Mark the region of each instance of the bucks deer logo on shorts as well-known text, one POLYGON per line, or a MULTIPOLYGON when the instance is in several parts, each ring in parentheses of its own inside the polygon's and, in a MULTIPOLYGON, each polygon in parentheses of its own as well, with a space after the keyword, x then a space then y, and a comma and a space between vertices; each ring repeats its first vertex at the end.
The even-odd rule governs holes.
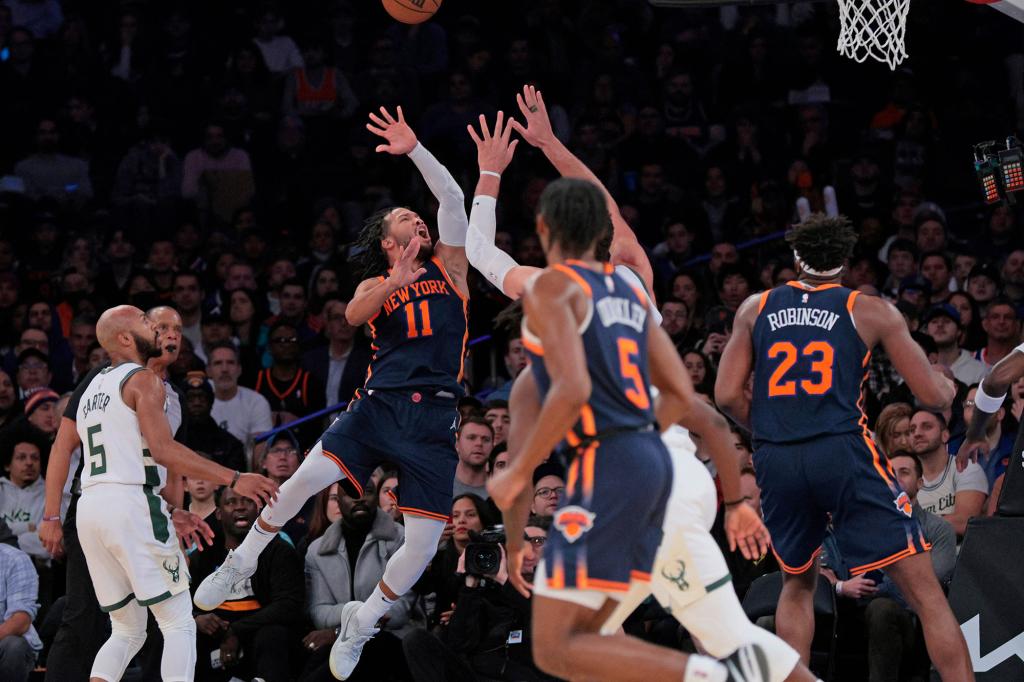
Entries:
POLYGON ((162 563, 163 568, 167 571, 170 576, 173 583, 178 584, 180 577, 180 560, 177 556, 173 558, 173 565, 169 559, 164 559, 162 563))
POLYGON ((576 506, 567 506, 556 511, 554 518, 554 525, 570 543, 574 543, 585 533, 592 528, 595 515, 582 507, 576 506))
POLYGON ((897 508, 908 517, 912 517, 912 505, 909 497, 906 492, 901 492, 894 502, 897 508))
POLYGON ((661 575, 676 586, 679 590, 684 592, 689 590, 690 586, 685 577, 686 569, 685 562, 681 560, 676 560, 677 569, 674 576, 667 569, 664 565, 661 570, 661 575))

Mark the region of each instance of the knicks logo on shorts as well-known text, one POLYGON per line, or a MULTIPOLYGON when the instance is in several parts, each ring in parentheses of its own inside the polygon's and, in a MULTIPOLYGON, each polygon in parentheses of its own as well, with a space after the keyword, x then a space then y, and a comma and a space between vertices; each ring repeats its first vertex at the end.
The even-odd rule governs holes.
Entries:
POLYGON ((908 517, 912 517, 912 505, 909 497, 906 492, 901 492, 898 497, 893 501, 898 510, 900 511, 908 517))
POLYGON ((554 525, 570 543, 574 543, 588 531, 592 528, 595 515, 582 507, 576 506, 567 506, 556 511, 554 517, 554 525))

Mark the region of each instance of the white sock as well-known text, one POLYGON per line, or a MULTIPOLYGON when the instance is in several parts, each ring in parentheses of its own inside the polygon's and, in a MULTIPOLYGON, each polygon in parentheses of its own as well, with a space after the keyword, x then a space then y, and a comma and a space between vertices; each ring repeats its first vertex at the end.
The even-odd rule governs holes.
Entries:
POLYGON ((234 557, 239 564, 244 567, 255 567, 260 554, 276 535, 276 531, 268 531, 263 529, 257 520, 254 524, 239 547, 234 550, 234 557))
POLYGON ((705 656, 694 654, 688 656, 686 669, 683 678, 683 682, 726 682, 728 677, 727 669, 720 663, 714 659, 705 656))
POLYGON ((357 624, 359 629, 364 630, 370 629, 376 627, 377 622, 389 611, 394 602, 384 594, 378 583, 373 593, 364 603, 357 612, 356 617, 357 624))

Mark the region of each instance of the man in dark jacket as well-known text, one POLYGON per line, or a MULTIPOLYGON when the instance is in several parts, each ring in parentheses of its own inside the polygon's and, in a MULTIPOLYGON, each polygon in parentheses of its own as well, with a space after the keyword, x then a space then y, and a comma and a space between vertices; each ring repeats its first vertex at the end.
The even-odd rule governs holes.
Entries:
POLYGON ((348 323, 345 316, 348 303, 334 299, 324 303, 323 313, 326 323, 322 331, 326 342, 306 352, 302 358, 302 366, 314 376, 324 378, 326 406, 350 400, 357 389, 364 385, 371 354, 369 343, 359 330, 348 323))
MULTIPOLYGON (((223 682, 233 677, 248 679, 258 677, 268 680, 288 680, 292 673, 292 652, 297 649, 304 622, 304 580, 303 563, 294 548, 279 538, 274 538, 260 557, 254 576, 239 585, 232 596, 212 612, 197 615, 197 682, 223 682)), ((192 555, 192 587, 198 586, 224 559, 228 551, 237 548, 255 521, 258 511, 255 503, 237 494, 229 487, 219 493, 217 515, 224 532, 222 544, 192 555)))
POLYGON ((210 456, 214 461, 229 468, 244 472, 247 468, 243 443, 219 426, 212 417, 211 412, 214 401, 214 394, 204 371, 192 371, 187 374, 182 386, 188 429, 185 445, 210 456))

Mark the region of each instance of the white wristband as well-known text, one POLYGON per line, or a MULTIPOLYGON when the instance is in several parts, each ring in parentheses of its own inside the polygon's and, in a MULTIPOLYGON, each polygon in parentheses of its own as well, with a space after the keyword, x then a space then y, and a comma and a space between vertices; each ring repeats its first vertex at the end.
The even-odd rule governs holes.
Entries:
POLYGON ((836 595, 841 596, 842 594, 842 589, 843 581, 837 581, 835 587, 835 591, 836 595))
POLYGON ((481 170, 479 175, 487 175, 495 177, 500 179, 501 178, 501 174, 496 172, 485 170, 481 170))
POLYGON ((1001 407, 1006 397, 1006 393, 998 397, 991 396, 984 391, 984 381, 978 387, 974 398, 975 408, 987 414, 992 414, 998 411, 1001 407))

